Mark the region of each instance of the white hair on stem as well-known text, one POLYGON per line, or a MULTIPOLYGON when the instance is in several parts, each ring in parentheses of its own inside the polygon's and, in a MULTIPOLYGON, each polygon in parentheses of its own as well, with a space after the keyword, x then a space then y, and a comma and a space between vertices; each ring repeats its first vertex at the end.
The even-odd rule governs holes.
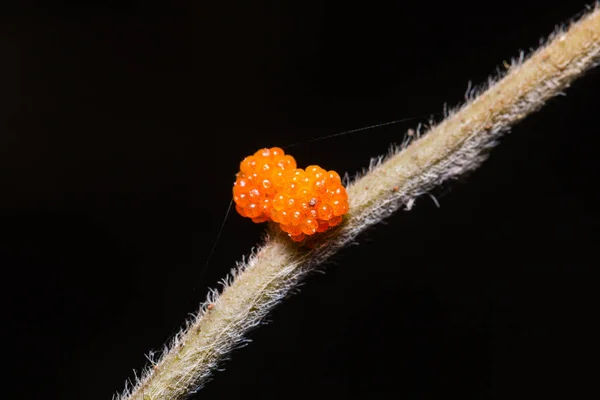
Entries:
POLYGON ((153 352, 148 355, 149 365, 132 386, 128 380, 123 394, 115 396, 116 400, 178 400, 186 398, 203 387, 220 364, 234 349, 247 344, 246 334, 261 323, 274 306, 295 290, 304 276, 317 268, 331 256, 353 241, 360 232, 384 219, 401 208, 410 209, 416 198, 443 182, 457 177, 478 167, 485 158, 487 153, 513 125, 542 107, 548 99, 562 94, 572 81, 600 62, 600 8, 598 2, 583 17, 566 28, 559 29, 536 51, 526 58, 523 52, 509 64, 504 62, 505 72, 488 80, 487 86, 476 88, 469 82, 465 95, 466 104, 452 110, 444 107, 446 118, 422 136, 420 123, 415 131, 410 130, 401 147, 392 147, 388 156, 372 158, 369 168, 350 183, 347 177, 350 208, 341 225, 315 239, 310 248, 298 246, 272 225, 260 246, 253 249, 249 257, 243 258, 221 283, 221 291, 211 290, 196 316, 187 321, 184 329, 175 335, 158 360, 153 352))

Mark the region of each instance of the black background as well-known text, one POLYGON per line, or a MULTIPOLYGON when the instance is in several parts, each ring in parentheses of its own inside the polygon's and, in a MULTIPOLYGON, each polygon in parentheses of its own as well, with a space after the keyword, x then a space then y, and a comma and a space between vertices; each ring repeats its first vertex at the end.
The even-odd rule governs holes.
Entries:
MULTIPOLYGON (((305 142, 290 149, 301 167, 311 164, 354 174, 433 113, 438 121, 445 101, 451 106, 463 102, 468 80, 480 84, 521 50, 537 47, 540 39, 585 9, 584 1, 504 1, 500 3, 362 2, 145 2, 101 1, 27 4, 4 10, 0 19, 0 259, 5 310, 3 366, 11 371, 2 398, 71 399, 110 399, 145 363, 145 352, 160 349, 230 268, 259 240, 264 228, 231 213, 206 272, 201 272, 231 197, 231 187, 240 159, 262 147, 305 142), (417 120, 327 140, 307 142, 313 138, 410 116, 417 120)), ((476 173, 433 192, 441 208, 425 195, 411 212, 401 212, 359 237, 361 245, 343 250, 322 274, 311 275, 302 290, 275 310, 269 324, 251 333, 252 345, 238 351, 196 399, 289 398, 435 398, 492 399, 582 395, 597 379, 592 348, 596 341, 597 291, 598 193, 597 145, 600 74, 597 68, 515 128, 476 173)))

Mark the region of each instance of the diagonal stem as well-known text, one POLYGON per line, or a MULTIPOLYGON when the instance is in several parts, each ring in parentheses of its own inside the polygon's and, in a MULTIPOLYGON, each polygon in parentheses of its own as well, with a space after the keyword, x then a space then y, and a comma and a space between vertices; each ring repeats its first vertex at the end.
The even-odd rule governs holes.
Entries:
POLYGON ((316 239, 310 248, 297 246, 273 228, 262 245, 245 261, 240 262, 225 281, 220 295, 213 291, 196 316, 176 337, 157 362, 147 369, 136 385, 117 398, 131 400, 184 399, 202 387, 220 362, 235 348, 244 343, 244 335, 259 324, 269 311, 291 291, 301 279, 354 239, 359 233, 402 207, 410 208, 417 197, 444 181, 476 168, 485 158, 486 153, 510 127, 543 106, 548 99, 559 94, 586 71, 600 62, 600 8, 597 3, 595 8, 566 30, 555 33, 548 42, 523 62, 523 55, 508 68, 504 76, 479 94, 469 93, 469 101, 408 146, 393 151, 388 157, 376 159, 368 172, 349 185, 350 210, 342 225, 316 239))

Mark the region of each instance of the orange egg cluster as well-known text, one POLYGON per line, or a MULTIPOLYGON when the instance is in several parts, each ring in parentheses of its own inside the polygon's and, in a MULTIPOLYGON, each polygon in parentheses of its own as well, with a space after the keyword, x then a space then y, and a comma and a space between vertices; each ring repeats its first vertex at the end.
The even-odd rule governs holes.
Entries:
POLYGON ((233 190, 237 213, 258 223, 270 220, 279 224, 282 230, 290 235, 294 241, 301 241, 308 235, 324 231, 340 223, 343 215, 348 211, 348 197, 339 175, 334 171, 327 171, 318 166, 310 166, 305 169, 297 168, 294 158, 285 154, 281 148, 262 149, 242 161, 233 190))

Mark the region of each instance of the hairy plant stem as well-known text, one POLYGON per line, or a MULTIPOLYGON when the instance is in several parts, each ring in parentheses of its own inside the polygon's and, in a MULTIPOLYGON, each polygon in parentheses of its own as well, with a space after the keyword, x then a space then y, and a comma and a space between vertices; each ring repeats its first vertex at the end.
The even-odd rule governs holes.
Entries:
POLYGON ((309 246, 299 247, 272 226, 263 244, 246 260, 238 264, 224 282, 221 294, 213 291, 198 313, 165 349, 161 357, 146 370, 140 380, 117 398, 131 400, 184 399, 202 387, 220 362, 236 347, 244 343, 244 335, 259 324, 267 313, 294 288, 302 278, 351 241, 362 231, 402 207, 410 208, 416 198, 440 183, 477 167, 485 158, 486 153, 511 126, 538 109, 550 98, 562 92, 571 82, 600 61, 600 9, 597 3, 595 8, 565 31, 556 32, 547 43, 524 61, 522 56, 508 67, 503 77, 496 82, 490 81, 487 89, 478 93, 468 91, 466 104, 449 114, 444 121, 433 127, 422 137, 417 133, 411 144, 394 150, 388 157, 374 160, 367 173, 350 184, 347 189, 350 201, 350 210, 339 228, 313 239, 309 246))

